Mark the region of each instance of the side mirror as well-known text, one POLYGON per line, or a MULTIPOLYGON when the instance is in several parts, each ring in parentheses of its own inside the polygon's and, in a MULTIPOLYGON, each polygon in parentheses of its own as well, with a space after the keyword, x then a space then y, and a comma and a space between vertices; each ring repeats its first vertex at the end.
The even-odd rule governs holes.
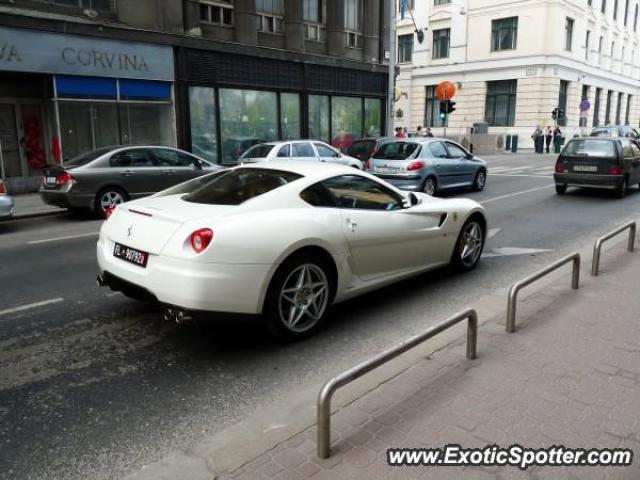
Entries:
POLYGON ((203 163, 200 159, 194 159, 194 166, 196 170, 202 170, 204 165, 204 161, 203 163))
POLYGON ((418 204, 419 202, 419 198, 415 194, 414 192, 410 192, 408 196, 409 198, 410 206, 414 206, 418 204))
POLYGON ((474 158, 474 155, 471 153, 467 153, 465 157, 466 159, 470 160, 474 158))

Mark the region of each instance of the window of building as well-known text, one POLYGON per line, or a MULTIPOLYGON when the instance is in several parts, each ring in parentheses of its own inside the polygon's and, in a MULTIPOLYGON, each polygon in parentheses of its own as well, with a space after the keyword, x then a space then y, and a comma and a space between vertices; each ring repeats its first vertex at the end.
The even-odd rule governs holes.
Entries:
POLYGON ((621 50, 621 61, 624 65, 625 57, 625 47, 623 46, 621 50))
POLYGON ((344 0, 344 16, 346 35, 346 46, 352 48, 362 48, 362 40, 363 42, 362 33, 362 0, 344 0))
POLYGON ((309 138, 326 141, 330 141, 329 128, 329 97, 321 95, 308 95, 308 132, 309 138))
POLYGON ((413 34, 408 34, 404 35, 398 35, 398 63, 408 63, 412 61, 413 41, 413 34))
POLYGON ((585 48, 585 60, 589 61, 590 38, 590 34, 592 33, 588 30, 586 31, 585 48))
POLYGON ((258 30, 267 33, 283 33, 284 29, 284 0, 256 0, 256 11, 258 15, 258 30))
POLYGON ((114 4, 113 0, 44 0, 45 3, 51 3, 84 9, 110 11, 114 9, 114 4))
POLYGON ((362 99, 355 97, 347 97, 333 96, 331 100, 331 144, 342 151, 346 150, 354 140, 361 138, 362 134, 362 121, 363 117, 362 104, 362 99))
POLYGON ((588 6, 591 7, 592 7, 592 0, 588 0, 588 6))
POLYGON ((364 136, 369 137, 377 137, 381 135, 382 131, 382 101, 379 99, 365 98, 364 127, 364 136))
POLYGON ((601 3, 601 11, 602 13, 606 13, 606 0, 602 0, 601 3))
POLYGON ((618 7, 618 0, 614 0, 614 6, 613 15, 613 19, 615 20, 617 19, 618 7))
POLYGON ((630 113, 632 101, 632 95, 627 95, 627 99, 625 115, 625 125, 630 125, 630 113))
POLYGON ((594 104, 593 113, 594 111, 593 122, 593 127, 595 127, 599 126, 599 119, 600 101, 602 88, 596 88, 594 104))
POLYGON ((505 80, 501 81, 495 81, 487 82, 487 89, 485 109, 485 121, 492 126, 513 126, 515 119, 516 91, 517 91, 517 80, 505 80))
POLYGON ((566 114, 567 98, 569 87, 569 82, 564 80, 560 80, 559 96, 558 101, 558 109, 563 111, 563 115, 561 116, 558 115, 557 121, 558 125, 562 126, 566 126, 566 114))
POLYGON ((624 24, 625 28, 627 26, 628 18, 629 0, 625 0, 625 7, 624 20, 624 24))
POLYGON ((638 15, 639 12, 638 11, 639 7, 637 3, 635 7, 634 16, 633 31, 635 32, 637 31, 638 15))
POLYGON ((189 109, 191 129, 191 151, 195 154, 203 158, 211 161, 217 164, 217 142, 215 102, 215 93, 213 88, 203 87, 189 87, 189 109))
POLYGON ((450 4, 452 0, 434 0, 434 5, 441 5, 450 4))
POLYGON ((277 96, 275 92, 233 89, 219 89, 219 98, 222 163, 235 163, 240 155, 254 144, 278 140, 277 96))
POLYGON ((280 119, 281 139, 286 140, 293 139, 297 139, 301 137, 301 118, 300 95, 293 93, 280 93, 280 119))
POLYGON ((303 0, 303 18, 306 24, 306 38, 310 40, 323 41, 325 40, 325 31, 326 5, 323 0, 303 0))
POLYGON ((600 64, 602 60, 602 53, 603 41, 604 37, 602 36, 601 35, 599 39, 598 50, 598 63, 600 64))
POLYGON ((432 55, 433 59, 440 59, 449 57, 450 36, 450 29, 446 27, 446 29, 433 30, 433 50, 432 55))
POLYGON ((567 17, 565 20, 565 50, 567 51, 571 51, 572 49, 572 39, 574 23, 574 19, 567 17))
POLYGON ((615 45, 615 41, 612 41, 611 46, 610 55, 612 63, 614 59, 615 45))
POLYGON ((415 10, 415 0, 402 0, 398 0, 398 12, 402 12, 403 1, 404 1, 404 5, 405 11, 406 12, 410 10, 415 10))
POLYGON ((512 17, 508 18, 498 19, 492 21, 492 30, 491 51, 497 51, 515 49, 517 41, 517 35, 518 17, 512 17))
POLYGON ((611 103, 612 99, 613 91, 609 90, 607 93, 606 103, 605 112, 605 125, 609 125, 610 123, 611 103))
POLYGON ((426 101, 425 110, 424 127, 439 127, 443 126, 443 120, 439 116, 439 101, 436 97, 435 91, 437 86, 426 86, 426 101))
POLYGON ((621 116, 622 100, 623 94, 624 93, 620 92, 618 94, 616 111, 615 124, 620 126, 621 122, 621 116))
POLYGON ((208 23, 216 25, 231 26, 233 25, 233 3, 229 0, 219 0, 210 2, 200 1, 200 20, 204 23, 208 23))

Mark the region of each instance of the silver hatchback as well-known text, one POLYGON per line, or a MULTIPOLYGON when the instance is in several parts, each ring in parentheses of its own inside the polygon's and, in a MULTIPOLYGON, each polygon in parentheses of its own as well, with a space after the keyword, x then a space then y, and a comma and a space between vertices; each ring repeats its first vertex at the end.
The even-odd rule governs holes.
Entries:
POLYGON ((4 183, 0 177, 0 220, 5 219, 11 218, 14 214, 14 203, 12 197, 8 195, 7 190, 4 183))
POLYGON ((394 139, 380 145, 369 161, 368 171, 401 189, 412 191, 419 191, 432 195, 444 190, 465 187, 470 187, 474 190, 479 191, 484 189, 487 177, 487 163, 474 155, 458 144, 448 139, 436 138, 425 138, 423 139, 394 139))

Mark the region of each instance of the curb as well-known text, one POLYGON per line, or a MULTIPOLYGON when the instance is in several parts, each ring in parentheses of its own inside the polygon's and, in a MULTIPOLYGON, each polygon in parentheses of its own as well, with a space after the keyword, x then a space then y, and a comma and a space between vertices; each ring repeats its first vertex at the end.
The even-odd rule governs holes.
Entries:
POLYGON ((37 218, 53 216, 69 215, 71 213, 65 209, 58 210, 44 211, 22 214, 14 214, 14 216, 4 221, 7 222, 19 220, 23 220, 37 218))

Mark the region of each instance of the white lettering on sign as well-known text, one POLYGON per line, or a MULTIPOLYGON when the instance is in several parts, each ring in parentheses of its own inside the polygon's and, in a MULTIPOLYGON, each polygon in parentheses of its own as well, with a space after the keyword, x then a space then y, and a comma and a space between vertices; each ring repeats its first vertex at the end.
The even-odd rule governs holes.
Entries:
POLYGON ((11 61, 22 62, 22 60, 15 45, 6 42, 4 43, 0 43, 0 61, 13 62, 11 61))
POLYGON ((80 65, 80 66, 101 68, 111 70, 116 69, 128 71, 149 71, 147 64, 143 56, 104 51, 90 50, 82 49, 78 50, 72 47, 64 47, 61 53, 63 62, 69 65, 80 65))

